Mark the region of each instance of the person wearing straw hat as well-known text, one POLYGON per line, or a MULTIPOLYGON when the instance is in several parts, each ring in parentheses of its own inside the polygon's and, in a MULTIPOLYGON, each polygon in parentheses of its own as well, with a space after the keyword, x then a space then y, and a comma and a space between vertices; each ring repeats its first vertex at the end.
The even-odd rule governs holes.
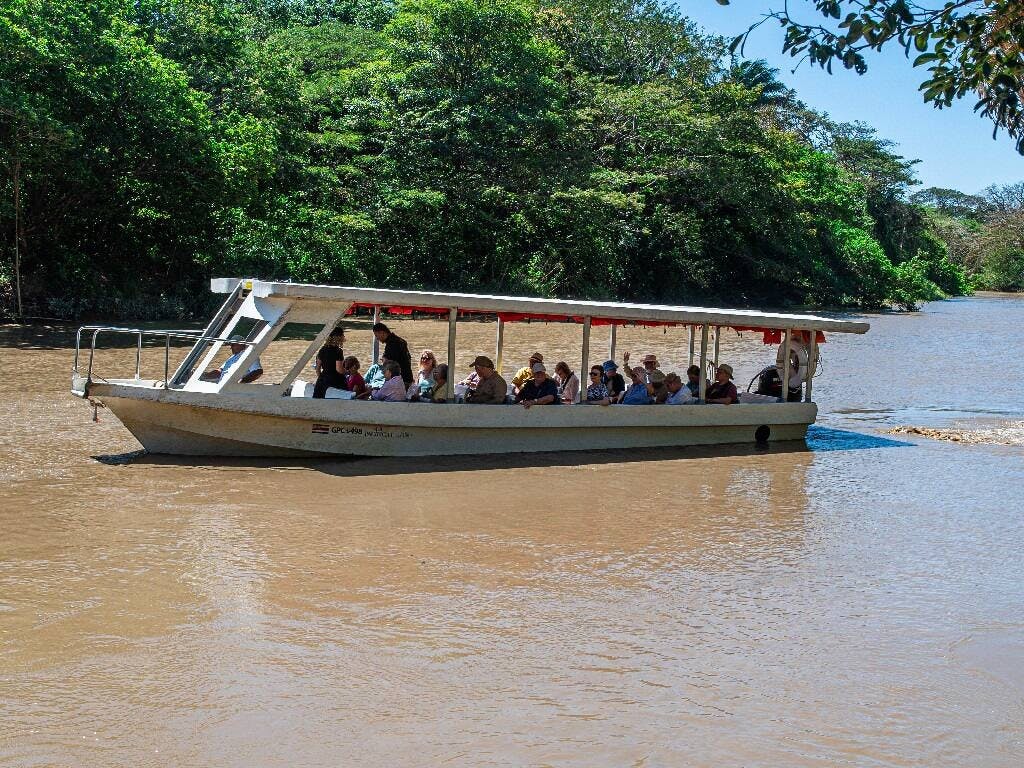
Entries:
POLYGON ((465 402, 469 404, 505 404, 507 399, 507 383, 496 371, 493 363, 490 358, 482 355, 476 357, 471 366, 477 375, 478 379, 477 386, 466 393, 465 402))
POLYGON ((719 365, 716 371, 715 382, 705 392, 705 403, 714 404, 738 404, 738 393, 735 385, 732 381, 733 377, 733 370, 731 366, 723 363, 719 365))
MULTIPOLYGON (((649 353, 642 358, 645 383, 654 385, 656 388, 661 386, 665 379, 665 375, 658 367, 658 361, 656 355, 649 353)), ((624 366, 627 371, 633 370, 629 367, 630 352, 626 351, 623 356, 624 366)))

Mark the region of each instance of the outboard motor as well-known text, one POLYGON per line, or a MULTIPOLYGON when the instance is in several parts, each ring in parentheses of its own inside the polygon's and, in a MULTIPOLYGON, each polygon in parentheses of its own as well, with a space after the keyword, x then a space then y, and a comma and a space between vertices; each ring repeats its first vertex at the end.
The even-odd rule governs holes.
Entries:
MULTIPOLYGON (((777 398, 782 398, 782 380, 778 368, 774 366, 770 366, 763 369, 748 386, 748 392, 756 379, 757 385, 756 394, 777 398)), ((791 387, 787 397, 787 402, 800 402, 802 398, 802 389, 798 383, 796 388, 791 387)))
POLYGON ((756 394, 774 397, 781 397, 782 382, 777 369, 775 366, 770 366, 763 369, 756 377, 757 385, 756 394))

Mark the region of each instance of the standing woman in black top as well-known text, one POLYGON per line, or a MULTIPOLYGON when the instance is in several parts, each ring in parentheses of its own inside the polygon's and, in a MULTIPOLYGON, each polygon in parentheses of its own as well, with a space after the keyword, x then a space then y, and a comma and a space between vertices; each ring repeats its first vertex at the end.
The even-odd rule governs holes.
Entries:
POLYGON ((319 351, 316 358, 316 370, 318 374, 313 393, 314 398, 324 398, 329 387, 340 389, 346 389, 346 379, 342 363, 345 357, 342 347, 344 340, 344 328, 338 325, 330 334, 325 344, 319 351))

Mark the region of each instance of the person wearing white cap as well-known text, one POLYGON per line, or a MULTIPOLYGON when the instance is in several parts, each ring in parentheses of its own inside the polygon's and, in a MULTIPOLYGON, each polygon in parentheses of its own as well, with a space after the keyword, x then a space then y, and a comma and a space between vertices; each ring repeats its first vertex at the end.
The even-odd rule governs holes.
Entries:
POLYGON ((538 363, 543 364, 543 355, 539 352, 535 352, 529 357, 528 364, 519 370, 512 378, 513 392, 517 394, 522 387, 533 378, 533 367, 538 363))
POLYGON ((560 402, 558 388, 555 382, 547 376, 546 368, 541 362, 533 363, 532 370, 533 378, 525 383, 516 395, 515 403, 520 403, 527 409, 534 405, 558 404, 560 402))
MULTIPOLYGON (((232 355, 217 369, 202 374, 199 380, 218 382, 226 375, 230 368, 239 361, 247 346, 239 336, 232 336, 230 343, 230 348, 232 355)), ((251 363, 246 373, 241 379, 241 383, 252 383, 264 374, 258 355, 251 363)))

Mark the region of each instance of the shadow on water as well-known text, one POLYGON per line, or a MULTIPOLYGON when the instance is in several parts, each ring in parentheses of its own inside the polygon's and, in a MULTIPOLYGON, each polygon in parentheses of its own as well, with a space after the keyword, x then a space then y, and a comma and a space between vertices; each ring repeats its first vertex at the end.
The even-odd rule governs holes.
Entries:
MULTIPOLYGON (((0 348, 36 350, 75 350, 77 328, 87 323, 75 323, 56 320, 48 323, 0 324, 0 348)), ((194 322, 165 322, 123 323, 108 323, 112 326, 149 330, 174 329, 201 332, 204 326, 194 322)), ((120 334, 107 333, 101 335, 97 343, 97 349, 133 348, 136 343, 136 336, 120 334)), ((164 347, 164 338, 145 336, 144 347, 164 347)), ((172 339, 171 348, 190 346, 192 342, 180 339, 172 339)), ((89 350, 91 334, 85 334, 82 339, 83 349, 89 350)))
POLYGON ((75 343, 75 336, 78 326, 58 321, 52 323, 14 324, 0 324, 0 348, 8 348, 42 350, 74 349, 75 343))
POLYGON ((92 456, 94 460, 109 465, 132 465, 238 469, 269 468, 282 469, 299 468, 314 469, 325 474, 340 476, 384 475, 546 467, 564 467, 661 461, 673 461, 686 458, 707 458, 756 455, 770 453, 808 453, 805 441, 786 441, 762 445, 693 446, 683 447, 497 454, 474 456, 378 457, 282 458, 177 456, 150 454, 143 450, 120 454, 92 456))
POLYGON ((834 429, 812 425, 808 428, 807 447, 811 452, 845 451, 871 449, 916 447, 914 443, 880 436, 846 430, 834 429))
POLYGON ((766 454, 786 454, 902 447, 912 447, 914 443, 841 430, 812 427, 806 442, 801 440, 759 444, 657 448, 500 454, 475 456, 395 457, 352 457, 291 459, 269 458, 179 456, 150 454, 143 450, 117 454, 92 456, 94 460, 107 465, 129 465, 207 468, 214 469, 311 469, 329 475, 343 477, 416 474, 549 467, 564 467, 751 456, 766 454))

